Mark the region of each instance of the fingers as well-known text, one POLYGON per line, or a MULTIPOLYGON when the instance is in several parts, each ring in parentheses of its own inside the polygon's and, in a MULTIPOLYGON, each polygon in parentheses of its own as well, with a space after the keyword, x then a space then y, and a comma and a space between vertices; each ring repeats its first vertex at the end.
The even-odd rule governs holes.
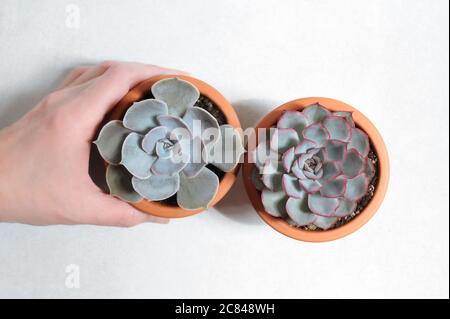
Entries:
POLYGON ((70 85, 85 72, 92 67, 86 66, 80 66, 76 68, 75 68, 64 78, 62 82, 58 87, 58 89, 60 89, 68 87, 70 85))
POLYGON ((113 62, 105 62, 101 64, 90 68, 83 73, 78 77, 72 81, 69 86, 73 86, 85 83, 104 74, 107 69, 112 65, 115 63, 113 62))
POLYGON ((93 207, 92 214, 93 214, 87 222, 92 224, 113 226, 126 227, 131 227, 143 223, 154 223, 165 224, 170 223, 168 219, 157 217, 140 212, 129 204, 104 193, 99 192, 93 195, 91 206, 93 207))
POLYGON ((156 65, 146 64, 147 66, 162 69, 160 70, 164 70, 165 73, 159 73, 162 74, 171 74, 186 75, 190 75, 190 73, 182 70, 170 68, 164 68, 156 65))
POLYGON ((140 82, 154 76, 164 74, 186 74, 176 70, 163 68, 151 65, 135 63, 119 63, 112 65, 87 88, 86 93, 90 100, 89 111, 91 114, 95 113, 96 119, 103 118, 104 114, 108 111, 124 96, 128 93, 128 91, 140 82))

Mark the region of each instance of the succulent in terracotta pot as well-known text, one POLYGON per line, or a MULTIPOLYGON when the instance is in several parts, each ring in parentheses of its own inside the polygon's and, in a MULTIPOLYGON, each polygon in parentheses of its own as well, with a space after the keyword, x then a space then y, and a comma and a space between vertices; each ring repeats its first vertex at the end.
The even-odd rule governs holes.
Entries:
POLYGON ((379 205, 386 190, 388 169, 387 153, 381 138, 370 122, 355 109, 339 101, 322 98, 311 98, 292 101, 280 107, 266 117, 256 128, 270 129, 269 138, 262 139, 254 150, 248 154, 244 168, 244 182, 253 204, 263 219, 279 231, 293 238, 310 241, 321 241, 339 238, 355 230, 368 220, 379 205))
MULTIPOLYGON (((359 199, 366 194, 370 180, 374 174, 374 168, 372 162, 367 158, 369 151, 369 141, 367 135, 355 126, 350 113, 346 112, 330 112, 319 104, 314 104, 301 111, 286 111, 278 121, 271 140, 266 143, 260 143, 254 154, 256 163, 255 170, 259 170, 263 187, 261 197, 265 209, 271 215, 288 219, 293 225, 302 226, 313 224, 323 229, 328 229, 334 225, 339 217, 346 217, 355 210, 359 199), (266 158, 269 153, 275 153, 266 158)), ((257 180, 254 184, 260 188, 261 184, 257 180)), ((259 178, 257 174, 252 175, 259 178)))
POLYGON ((103 126, 95 142, 103 159, 109 164, 106 173, 106 179, 111 195, 131 203, 150 202, 160 202, 173 198, 178 207, 185 211, 191 211, 208 208, 217 196, 221 180, 214 170, 218 169, 224 172, 234 172, 244 151, 240 134, 234 126, 227 124, 219 124, 218 120, 207 110, 196 105, 201 94, 198 88, 189 81, 173 77, 160 79, 150 86, 151 97, 133 102, 125 112, 122 120, 113 119, 103 126), (212 171, 211 166, 217 168, 212 171))

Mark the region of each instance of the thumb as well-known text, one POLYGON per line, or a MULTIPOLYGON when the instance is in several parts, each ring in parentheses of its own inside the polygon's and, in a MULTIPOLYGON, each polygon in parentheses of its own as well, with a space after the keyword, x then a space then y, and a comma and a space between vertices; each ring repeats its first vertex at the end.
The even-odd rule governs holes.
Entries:
POLYGON ((165 224, 169 223, 169 219, 154 216, 142 212, 133 207, 129 204, 107 194, 101 193, 97 193, 92 200, 92 204, 95 215, 91 216, 92 220, 87 222, 92 224, 109 226, 130 227, 143 223, 148 223, 146 222, 165 224))

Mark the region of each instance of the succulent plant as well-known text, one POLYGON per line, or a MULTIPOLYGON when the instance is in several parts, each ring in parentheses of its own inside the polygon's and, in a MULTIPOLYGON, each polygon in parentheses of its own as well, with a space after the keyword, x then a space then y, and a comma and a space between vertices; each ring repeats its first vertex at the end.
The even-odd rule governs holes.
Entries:
POLYGON ((356 127, 350 112, 331 112, 319 104, 313 104, 301 111, 285 111, 278 121, 276 127, 272 129, 271 137, 260 143, 253 152, 254 170, 252 176, 255 187, 261 191, 261 199, 266 212, 273 216, 283 218, 295 226, 303 226, 314 225, 325 230, 333 227, 339 218, 347 216, 354 212, 358 202, 367 193, 369 182, 375 174, 375 169, 371 161, 367 159, 370 148, 368 136, 360 129, 356 127))
POLYGON ((136 102, 127 110, 122 121, 114 119, 103 126, 95 143, 103 159, 108 163, 106 179, 111 194, 127 202, 138 202, 142 200, 159 201, 169 198, 176 194, 178 207, 189 210, 207 208, 216 195, 219 185, 219 177, 206 166, 210 163, 225 172, 232 171, 236 166, 243 151, 242 141, 239 132, 227 124, 219 126, 218 121, 205 109, 195 106, 200 94, 197 88, 189 82, 175 77, 157 81, 150 89, 154 98, 136 102))

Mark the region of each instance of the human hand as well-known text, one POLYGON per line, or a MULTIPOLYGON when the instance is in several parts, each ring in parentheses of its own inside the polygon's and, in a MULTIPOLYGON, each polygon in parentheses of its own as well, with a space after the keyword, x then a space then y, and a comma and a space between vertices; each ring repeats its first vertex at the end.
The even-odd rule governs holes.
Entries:
POLYGON ((144 222, 168 223, 168 220, 144 214, 128 204, 102 192, 94 183, 88 174, 90 150, 95 133, 105 114, 136 84, 150 77, 161 74, 176 74, 180 72, 154 66, 135 63, 106 62, 98 66, 80 67, 73 70, 62 83, 57 91, 50 93, 27 114, 11 126, 0 130, 0 222, 17 222, 37 225, 60 224, 88 224, 122 226, 131 226, 144 222))

